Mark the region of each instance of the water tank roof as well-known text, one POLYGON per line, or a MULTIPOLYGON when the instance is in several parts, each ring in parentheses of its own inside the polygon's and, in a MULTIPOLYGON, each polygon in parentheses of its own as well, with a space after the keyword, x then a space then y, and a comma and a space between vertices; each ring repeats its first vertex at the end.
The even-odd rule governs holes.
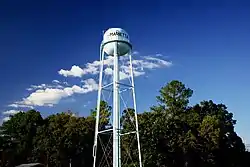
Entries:
POLYGON ((114 52, 114 42, 117 42, 117 51, 119 56, 125 55, 126 54, 131 50, 132 46, 130 42, 128 33, 124 30, 121 28, 110 28, 104 33, 103 38, 102 45, 104 50, 108 55, 113 56, 114 52))
POLYGON ((120 41, 128 42, 129 44, 129 37, 128 33, 124 30, 120 28, 111 28, 109 29, 104 33, 103 38, 103 43, 105 43, 119 40, 120 41))

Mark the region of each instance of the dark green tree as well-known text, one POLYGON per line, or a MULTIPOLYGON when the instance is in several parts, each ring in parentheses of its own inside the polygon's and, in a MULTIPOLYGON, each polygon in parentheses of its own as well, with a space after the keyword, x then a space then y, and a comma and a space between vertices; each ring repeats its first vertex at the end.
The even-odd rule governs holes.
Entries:
POLYGON ((172 80, 174 81, 169 82, 166 86, 162 87, 160 91, 160 96, 158 96, 156 97, 159 103, 159 106, 163 108, 164 109, 168 109, 172 111, 170 112, 176 112, 180 110, 183 110, 187 108, 189 102, 189 98, 192 96, 193 92, 190 88, 186 88, 184 84, 181 82, 176 80, 172 80))
MULTIPOLYGON (((193 91, 185 86, 182 82, 174 80, 170 82, 160 90, 160 95, 157 96, 158 104, 152 107, 150 112, 144 112, 137 115, 139 123, 139 128, 142 157, 144 167, 218 167, 224 166, 231 167, 245 167, 249 166, 250 153, 245 150, 245 146, 240 138, 235 131, 236 120, 234 120, 233 115, 224 104, 216 104, 211 100, 201 102, 193 106, 189 106, 189 99, 192 95, 193 91)), ((65 112, 51 115, 43 119, 38 111, 32 110, 25 112, 21 112, 13 116, 0 127, 0 139, 1 167, 12 167, 21 163, 36 162, 40 162, 50 167, 68 167, 71 160, 72 167, 82 166, 91 167, 93 164, 92 150, 94 138, 96 115, 96 107, 88 117, 80 117, 76 116, 71 112, 65 112)), ((127 163, 123 163, 123 167, 138 166, 138 152, 135 138, 135 134, 121 136, 122 144, 122 159, 127 163)), ((129 108, 123 111, 123 115, 121 121, 122 128, 120 133, 125 134, 129 131, 135 131, 135 117, 133 108, 129 108)), ((106 130, 112 128, 110 123, 111 109, 107 102, 102 101, 100 105, 100 130, 106 130)), ((107 144, 112 136, 105 135, 97 137, 107 144)), ((103 159, 103 150, 101 145, 98 145, 98 160, 103 159)), ((106 158, 112 160, 112 143, 109 145, 110 153, 106 158)), ((99 166, 107 166, 107 164, 99 162, 99 166)))
POLYGON ((37 127, 38 127, 43 124, 43 119, 40 114, 40 113, 34 110, 29 110, 31 111, 24 112, 20 112, 12 116, 10 120, 6 122, 4 122, 1 128, 3 134, 8 142, 8 145, 11 147, 6 148, 10 152, 11 150, 11 156, 13 161, 9 161, 10 166, 13 165, 17 165, 23 163, 29 163, 32 158, 32 151, 34 146, 33 144, 33 140, 36 135, 37 131, 37 127))

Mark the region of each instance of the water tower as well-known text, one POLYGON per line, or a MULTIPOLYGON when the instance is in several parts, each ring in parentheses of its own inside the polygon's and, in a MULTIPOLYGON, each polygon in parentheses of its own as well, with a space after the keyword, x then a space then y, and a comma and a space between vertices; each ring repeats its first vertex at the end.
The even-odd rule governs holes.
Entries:
MULTIPOLYGON (((120 167, 124 165, 122 161, 122 157, 124 157, 121 150, 122 142, 121 138, 125 137, 124 136, 133 134, 136 141, 136 147, 138 156, 136 156, 137 160, 137 166, 142 167, 141 153, 140 146, 137 113, 135 91, 133 74, 132 57, 132 46, 129 39, 127 32, 120 28, 110 28, 105 32, 103 36, 103 40, 100 47, 100 72, 99 79, 98 98, 97 102, 96 123, 94 145, 93 150, 93 154, 94 160, 93 167, 102 166, 100 167, 107 166, 120 167), (108 90, 106 89, 111 86, 110 91, 112 95, 112 116, 111 127, 103 130, 99 128, 100 120, 100 103, 101 105, 103 91, 108 90), (134 130, 126 131, 126 133, 123 133, 123 128, 121 125, 121 100, 124 102, 124 99, 120 98, 123 91, 127 91, 130 92, 132 113, 133 111, 134 130), (111 139, 112 146, 110 147, 112 154, 112 156, 103 155, 107 162, 110 162, 110 164, 102 165, 96 162, 100 159, 100 156, 97 156, 98 150, 101 146, 99 145, 102 144, 98 139, 101 134, 107 133, 108 132, 112 135, 111 139), (109 73, 111 77, 110 83, 103 81, 104 75, 106 74, 104 69, 107 62, 107 57, 112 60, 111 67, 113 69, 109 73), (124 73, 121 72, 121 68, 126 70, 125 77, 124 77, 124 73), (124 78, 129 79, 129 83, 125 83, 124 78)), ((102 153, 105 154, 104 148, 102 153)), ((127 108, 128 106, 124 103, 123 103, 127 108)))

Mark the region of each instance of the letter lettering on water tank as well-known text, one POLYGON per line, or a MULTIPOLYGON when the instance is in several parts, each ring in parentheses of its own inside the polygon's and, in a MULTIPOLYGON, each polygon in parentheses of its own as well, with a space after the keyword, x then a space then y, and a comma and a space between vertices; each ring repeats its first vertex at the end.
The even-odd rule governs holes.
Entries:
POLYGON ((128 38, 128 35, 125 33, 121 33, 123 32, 115 31, 117 32, 112 32, 108 35, 111 36, 121 36, 125 38, 128 38))

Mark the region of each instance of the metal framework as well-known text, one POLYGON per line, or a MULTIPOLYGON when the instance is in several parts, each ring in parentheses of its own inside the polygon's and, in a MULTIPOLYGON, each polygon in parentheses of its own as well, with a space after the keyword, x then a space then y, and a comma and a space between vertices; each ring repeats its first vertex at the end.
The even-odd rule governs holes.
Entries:
POLYGON ((137 112, 135 89, 134 79, 133 74, 132 55, 131 48, 129 53, 123 57, 118 56, 118 40, 114 42, 114 55, 111 59, 112 59, 113 63, 107 63, 107 57, 110 59, 110 56, 105 54, 103 48, 105 44, 102 44, 100 48, 100 66, 99 83, 97 105, 96 122, 94 144, 93 150, 93 154, 94 160, 93 167, 106 167, 110 166, 117 167, 126 166, 127 163, 133 164, 138 167, 142 167, 142 163, 140 143, 139 134, 137 112), (100 105, 102 100, 109 101, 111 97, 113 97, 112 106, 113 111, 111 121, 111 128, 106 128, 102 131, 99 126, 100 122, 100 105), (126 112, 129 116, 129 120, 133 128, 133 129, 125 131, 124 132, 121 120, 121 111, 128 110, 129 108, 133 108, 133 114, 126 112), (104 78, 106 74, 104 69, 105 67, 110 69, 110 65, 111 66, 113 78, 108 78, 111 80, 105 81, 108 77, 104 78), (128 92, 128 97, 124 97, 124 92, 128 92), (127 143, 126 147, 123 147, 123 141, 127 143), (134 157, 135 152, 138 155, 136 160, 134 157), (102 139, 102 135, 110 136, 102 139), (108 98, 106 98, 105 92, 109 93, 108 94, 108 98), (127 101, 131 99, 133 101, 130 103, 127 101), (128 83, 125 82, 127 78, 128 83), (129 142, 130 147, 127 146, 129 142), (123 77, 119 76, 123 75, 123 77), (138 146, 134 146, 134 144, 138 146))

